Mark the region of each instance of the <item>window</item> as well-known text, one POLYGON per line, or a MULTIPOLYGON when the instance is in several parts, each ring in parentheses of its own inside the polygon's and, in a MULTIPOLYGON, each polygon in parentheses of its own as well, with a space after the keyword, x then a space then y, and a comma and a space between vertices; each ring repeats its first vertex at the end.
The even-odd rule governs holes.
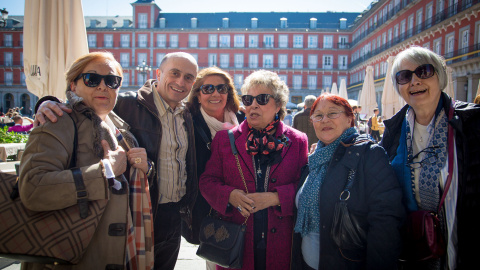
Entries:
POLYGON ((234 74, 234 85, 238 92, 240 90, 242 85, 243 85, 243 74, 234 74))
POLYGON ((330 55, 324 55, 323 58, 323 69, 332 69, 333 67, 332 58, 334 58, 330 55))
POLYGON ((129 85, 129 80, 130 74, 126 72, 124 74, 123 72, 122 87, 128 87, 129 85))
POLYGON ((461 53, 463 54, 468 53, 469 41, 469 31, 470 31, 468 27, 465 28, 460 30, 460 39, 461 37, 460 43, 461 53))
POLYGON ((433 46, 432 50, 436 53, 440 55, 441 55, 441 38, 437 39, 433 41, 433 46))
POLYGON ((128 53, 120 53, 120 63, 123 68, 131 66, 130 65, 130 54, 128 53))
POLYGON ((165 48, 166 46, 166 35, 164 34, 158 34, 157 37, 157 47, 161 48, 165 48))
POLYGON ((288 55, 286 54, 279 54, 278 57, 278 67, 281 68, 287 68, 288 64, 288 55))
POLYGON ((287 28, 287 18, 282 18, 280 19, 281 25, 280 24, 281 28, 287 28))
POLYGON ((138 16, 138 28, 146 29, 147 27, 147 13, 139 13, 138 16))
POLYGON ((147 46, 147 34, 139 34, 138 37, 139 41, 138 39, 138 47, 142 48, 146 48, 147 46))
POLYGON ((223 68, 228 68, 229 66, 229 54, 220 54, 220 67, 223 68))
POLYGON ((332 82, 332 76, 328 76, 326 75, 324 76, 323 77, 323 88, 331 88, 332 82))
POLYGON ((13 72, 4 72, 4 75, 5 85, 9 86, 13 85, 13 72))
POLYGON ((242 48, 245 47, 245 36, 243 35, 235 35, 234 38, 234 47, 238 48, 242 48))
POLYGON ((375 77, 378 77, 379 75, 379 66, 377 63, 375 66, 375 77))
POLYGON ((189 34, 189 46, 190 48, 194 48, 198 47, 198 34, 189 34))
MULTIPOLYGON (((23 52, 21 52, 20 55, 20 65, 23 66, 24 65, 24 61, 23 52)), ((24 74, 24 72, 21 72, 21 74, 24 74)))
POLYGON ((417 32, 415 33, 421 33, 419 32, 423 31, 423 26, 422 28, 423 20, 423 11, 421 8, 419 11, 418 9, 416 16, 417 16, 416 20, 417 24, 417 32))
POLYGON ((303 67, 303 55, 299 54, 294 54, 292 58, 292 67, 295 69, 302 69, 303 67))
POLYGON ((13 47, 13 42, 12 35, 10 34, 4 34, 4 46, 7 47, 13 47))
POLYGON ((315 90, 317 87, 317 76, 315 75, 308 75, 307 79, 308 81, 308 89, 311 90, 315 90))
POLYGON ((308 68, 311 69, 317 69, 318 57, 317 55, 308 55, 308 68))
POLYGON ((209 47, 212 48, 216 48, 217 46, 217 35, 215 34, 210 34, 209 37, 209 47))
POLYGON ((109 47, 109 48, 113 47, 113 35, 111 34, 105 34, 104 37, 104 47, 109 47))
POLYGON ((137 85, 140 86, 141 86, 146 82, 148 74, 146 73, 137 73, 137 85))
POLYGON ((13 53, 11 52, 5 52, 4 55, 4 65, 7 66, 11 66, 9 67, 13 66, 13 53))
POLYGON ((256 29, 258 25, 258 18, 252 18, 251 21, 251 27, 252 29, 256 29))
POLYGON ((244 62, 244 55, 242 54, 235 54, 234 57, 235 68, 243 68, 244 62))
POLYGON ((196 53, 190 53, 197 63, 198 63, 198 54, 196 53))
POLYGON ((217 54, 209 54, 208 57, 208 65, 211 66, 216 66, 217 64, 217 54))
POLYGON ((249 47, 252 48, 257 48, 258 46, 258 35, 249 35, 249 47))
POLYGON ((273 55, 271 54, 267 54, 263 55, 263 68, 273 68, 273 55))
POLYGON ((347 69, 348 63, 347 64, 348 56, 346 55, 340 55, 338 61, 338 62, 339 69, 347 69))
POLYGON ((318 46, 318 36, 316 35, 309 35, 308 38, 308 48, 317 48, 318 46))
POLYGON ((301 89, 302 87, 302 75, 293 75, 293 88, 296 89, 301 89))
POLYGON ((446 47, 445 54, 446 52, 445 58, 449 58, 453 56, 454 46, 454 33, 453 33, 446 37, 446 47))
POLYGON ((130 35, 126 34, 122 34, 121 37, 121 46, 122 48, 126 48, 130 47, 130 35))
POLYGON ((258 54, 250 54, 249 57, 249 68, 258 68, 258 54))
POLYGON ((324 42, 323 40, 324 46, 324 48, 333 48, 333 36, 324 36, 324 42))
POLYGON ((229 18, 223 18, 222 21, 222 27, 224 28, 228 28, 229 26, 229 18))
POLYGON ((92 48, 96 48, 97 46, 97 41, 96 34, 88 34, 88 46, 92 48))
POLYGON ((303 48, 303 35, 294 35, 294 42, 293 47, 296 48, 303 48))
POLYGON ((178 35, 176 34, 171 34, 170 37, 170 47, 175 48, 179 47, 178 46, 178 35))
POLYGON ((230 47, 230 35, 220 35, 220 43, 219 47, 227 48, 230 47))
POLYGON ((24 72, 22 72, 20 73, 21 77, 21 82, 20 82, 22 86, 26 86, 26 76, 24 72))
POLYGON ((437 14, 438 14, 442 13, 444 8, 444 0, 437 0, 437 6, 436 4, 437 14))
POLYGON ((348 48, 348 36, 339 36, 339 47, 340 49, 344 49, 348 48))
POLYGON ((274 40, 274 36, 272 35, 264 35, 264 47, 267 48, 273 48, 274 40))
POLYGON ((156 56, 156 66, 159 67, 161 62, 165 55, 165 53, 157 53, 156 56))
POLYGON ((413 35, 414 25, 414 16, 413 14, 408 17, 408 34, 409 36, 413 35))
POLYGON ((142 65, 145 61, 145 65, 146 63, 148 66, 147 53, 138 53, 137 58, 137 65, 142 65))
POLYGON ((281 80, 286 84, 288 85, 287 81, 287 77, 289 76, 286 75, 279 75, 280 80, 281 80))
POLYGON ((279 35, 279 48, 288 48, 288 35, 279 35))

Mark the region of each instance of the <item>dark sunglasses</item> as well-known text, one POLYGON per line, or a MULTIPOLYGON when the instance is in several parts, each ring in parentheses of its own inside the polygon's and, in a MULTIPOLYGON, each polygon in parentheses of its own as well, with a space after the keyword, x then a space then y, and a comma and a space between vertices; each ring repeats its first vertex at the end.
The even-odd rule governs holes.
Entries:
POLYGON ((200 89, 202 92, 204 94, 210 94, 214 93, 215 89, 216 89, 219 94, 227 94, 230 89, 229 85, 227 84, 211 85, 213 84, 207 84, 200 86, 199 90, 200 89))
POLYGON ((254 99, 256 99, 257 103, 260 105, 264 105, 268 104, 270 97, 274 97, 272 95, 268 94, 260 94, 256 96, 248 95, 243 95, 242 97, 242 101, 245 106, 251 106, 253 102, 254 99))
POLYGON ((102 75, 94 73, 82 73, 75 79, 78 80, 83 77, 83 81, 86 86, 90 87, 94 87, 98 86, 101 82, 102 79, 104 79, 105 85, 111 89, 115 89, 119 88, 122 80, 122 77, 114 75, 102 75))
POLYGON ((435 72, 434 66, 431 64, 423 64, 425 65, 418 66, 414 71, 406 70, 402 70, 396 73, 396 80, 397 84, 402 85, 406 84, 410 82, 414 72, 417 77, 421 79, 425 79, 429 78, 433 76, 435 72))

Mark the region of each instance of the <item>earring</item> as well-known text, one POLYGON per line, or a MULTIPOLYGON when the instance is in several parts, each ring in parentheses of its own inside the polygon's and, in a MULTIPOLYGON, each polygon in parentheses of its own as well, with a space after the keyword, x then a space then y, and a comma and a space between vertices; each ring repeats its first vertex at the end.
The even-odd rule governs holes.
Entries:
POLYGON ((275 118, 275 120, 278 120, 279 118, 278 113, 276 113, 275 118))

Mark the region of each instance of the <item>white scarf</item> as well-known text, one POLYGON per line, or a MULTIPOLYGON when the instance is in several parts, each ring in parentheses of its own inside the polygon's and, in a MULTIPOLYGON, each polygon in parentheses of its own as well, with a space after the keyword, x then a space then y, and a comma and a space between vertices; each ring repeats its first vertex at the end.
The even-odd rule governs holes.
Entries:
POLYGON ((218 131, 223 130, 230 129, 234 127, 239 125, 238 121, 236 117, 235 113, 225 108, 224 113, 224 121, 226 122, 221 122, 219 121, 215 118, 207 114, 204 109, 200 106, 200 110, 204 119, 207 124, 211 133, 212 139, 212 141, 218 131))

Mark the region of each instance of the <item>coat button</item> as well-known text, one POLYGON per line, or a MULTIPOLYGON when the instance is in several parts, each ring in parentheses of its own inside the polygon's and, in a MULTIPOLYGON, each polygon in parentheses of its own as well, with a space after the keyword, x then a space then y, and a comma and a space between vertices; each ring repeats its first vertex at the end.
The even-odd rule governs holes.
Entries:
POLYGON ((275 233, 276 232, 276 228, 272 228, 270 231, 272 232, 270 233, 275 233))
POLYGON ((276 178, 272 178, 271 181, 272 183, 276 183, 277 179, 276 178))
POLYGON ((278 216, 278 219, 283 219, 283 217, 282 216, 278 216))

